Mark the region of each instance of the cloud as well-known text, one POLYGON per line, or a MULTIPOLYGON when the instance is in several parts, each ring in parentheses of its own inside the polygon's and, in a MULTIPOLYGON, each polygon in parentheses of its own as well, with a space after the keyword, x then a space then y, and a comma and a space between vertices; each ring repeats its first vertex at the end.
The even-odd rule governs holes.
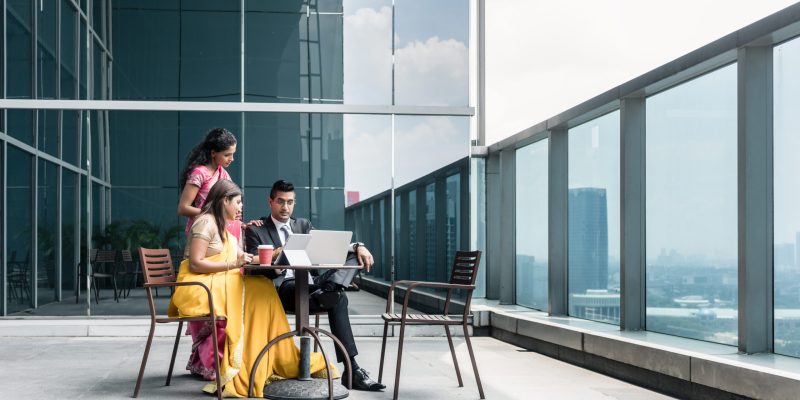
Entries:
POLYGON ((404 105, 432 105, 445 106, 468 105, 468 49, 464 43, 453 39, 442 40, 435 36, 423 41, 411 41, 404 47, 396 50, 396 103, 404 105))

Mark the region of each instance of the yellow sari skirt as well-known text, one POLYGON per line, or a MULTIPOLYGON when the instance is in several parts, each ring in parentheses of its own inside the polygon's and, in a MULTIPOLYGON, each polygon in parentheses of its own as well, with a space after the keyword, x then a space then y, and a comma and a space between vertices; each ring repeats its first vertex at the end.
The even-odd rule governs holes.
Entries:
MULTIPOLYGON (((223 357, 220 366, 220 377, 224 397, 247 397, 251 368, 261 350, 272 339, 291 330, 273 282, 262 276, 242 276, 237 268, 228 271, 208 274, 191 272, 188 258, 181 263, 177 280, 201 282, 211 289, 216 315, 226 317, 226 339, 223 357)), ((273 345, 261 361, 255 378, 254 393, 256 397, 263 397, 263 388, 269 378, 293 378, 299 376, 299 350, 292 339, 285 339, 273 345)), ((182 286, 175 289, 169 307, 168 314, 173 317, 188 317, 209 315, 207 293, 199 286, 182 286)), ((210 261, 236 261, 237 253, 233 238, 226 232, 227 238, 222 253, 205 258, 210 261)), ((325 370, 324 358, 318 352, 311 355, 311 373, 325 370)), ((205 386, 204 391, 215 392, 217 388, 215 383, 205 386)), ((338 375, 332 364, 332 374, 338 375)))

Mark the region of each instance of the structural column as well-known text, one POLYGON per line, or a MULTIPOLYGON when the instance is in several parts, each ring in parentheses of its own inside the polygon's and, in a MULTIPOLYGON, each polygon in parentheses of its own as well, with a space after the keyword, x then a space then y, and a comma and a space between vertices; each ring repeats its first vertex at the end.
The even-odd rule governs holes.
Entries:
POLYGON ((645 265, 645 188, 646 182, 645 161, 645 98, 626 98, 621 101, 620 114, 620 169, 621 211, 620 215, 621 237, 621 252, 620 279, 621 287, 620 310, 620 329, 625 330, 643 330, 645 326, 645 265))
POLYGON ((568 174, 568 131, 564 129, 549 130, 548 181, 548 232, 549 238, 548 253, 548 288, 549 310, 550 315, 568 315, 568 174))
POLYGON ((516 241, 515 220, 516 200, 515 196, 516 170, 516 149, 510 148, 502 151, 500 159, 500 181, 501 186, 500 193, 501 200, 500 213, 500 224, 501 240, 499 244, 500 254, 500 290, 499 299, 501 304, 516 304, 516 282, 515 278, 516 268, 516 241))
POLYGON ((773 165, 772 159, 773 147, 773 96, 772 85, 773 59, 772 46, 741 47, 738 51, 738 250, 739 351, 747 353, 770 352, 773 346, 773 165))

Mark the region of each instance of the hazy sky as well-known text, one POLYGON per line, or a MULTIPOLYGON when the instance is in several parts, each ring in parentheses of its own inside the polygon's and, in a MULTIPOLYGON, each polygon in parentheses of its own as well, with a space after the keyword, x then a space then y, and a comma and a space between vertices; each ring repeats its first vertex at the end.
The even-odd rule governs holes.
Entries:
MULTIPOLYGON (((741 0, 679 0, 664 2, 635 0, 553 1, 492 0, 486 2, 486 68, 487 140, 489 144, 513 134, 794 3, 786 0, 745 1, 741 0)), ((665 126, 647 125, 652 131, 648 141, 651 157, 648 163, 649 190, 648 207, 662 211, 648 214, 651 257, 663 248, 687 252, 699 251, 714 257, 731 257, 735 251, 735 135, 735 126, 721 127, 719 120, 735 122, 735 86, 724 92, 688 98, 724 101, 724 107, 688 109, 680 90, 650 99, 649 105, 658 104, 662 112, 647 111, 649 120, 658 117, 665 126), (683 120, 692 124, 690 129, 675 129, 683 120), (673 216, 690 214, 681 225, 673 216)), ((468 0, 397 0, 395 10, 395 104, 466 106, 467 102, 469 34, 467 28, 468 0)), ((392 12, 390 0, 344 0, 344 98, 346 104, 392 104, 392 12)), ((800 185, 793 184, 800 163, 792 150, 800 147, 800 137, 792 127, 800 125, 798 113, 790 112, 800 104, 800 76, 790 72, 800 70, 800 45, 787 43, 776 56, 776 102, 775 207, 776 217, 775 243, 791 243, 800 226, 800 185)), ((395 186, 401 185, 468 154, 469 120, 463 117, 398 117, 395 122, 395 186)), ((392 173, 392 122, 389 116, 349 116, 344 116, 346 190, 359 190, 363 199, 390 188, 392 173)), ((589 157, 584 160, 571 160, 571 169, 582 168, 593 173, 571 174, 571 186, 613 184, 614 168, 603 168, 605 161, 589 157)), ((603 121, 597 128, 601 139, 612 131, 603 121)), ((618 210, 609 208, 609 221, 618 221, 618 210)), ((610 247, 618 247, 614 238, 610 238, 610 247)))
MULTIPOLYGON (((633 0, 559 1, 490 0, 486 4, 486 83, 487 143, 491 144, 564 111, 582 102, 794 3, 786 0, 745 1, 741 0, 681 0, 666 2, 633 0)), ((722 74, 730 84, 726 90, 711 93, 702 90, 683 98, 691 86, 719 86, 720 77, 698 83, 649 102, 649 106, 662 108, 660 115, 648 110, 648 156, 648 257, 656 255, 662 247, 686 253, 702 253, 711 258, 736 258, 736 177, 735 74, 734 70, 722 74), (697 104, 698 98, 717 103, 697 104), (661 127, 650 121, 658 116, 661 127)), ((794 71, 800 71, 800 43, 789 42, 776 54, 775 129, 775 243, 793 243, 800 227, 800 186, 796 183, 800 165, 796 153, 800 145, 800 115, 794 111, 800 104, 800 76, 794 71)))
POLYGON ((794 3, 788 0, 675 0, 671 1, 635 0, 569 0, 559 1, 491 0, 486 2, 486 109, 487 143, 491 144, 564 111, 586 100, 794 3))

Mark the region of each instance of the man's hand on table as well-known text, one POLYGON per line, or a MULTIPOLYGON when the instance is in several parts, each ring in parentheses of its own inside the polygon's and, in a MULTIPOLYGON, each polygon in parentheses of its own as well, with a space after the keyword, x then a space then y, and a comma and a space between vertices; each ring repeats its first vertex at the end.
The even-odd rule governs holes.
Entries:
POLYGON ((366 246, 357 246, 356 253, 359 265, 363 266, 368 273, 374 263, 374 260, 372 255, 366 247, 366 246))

